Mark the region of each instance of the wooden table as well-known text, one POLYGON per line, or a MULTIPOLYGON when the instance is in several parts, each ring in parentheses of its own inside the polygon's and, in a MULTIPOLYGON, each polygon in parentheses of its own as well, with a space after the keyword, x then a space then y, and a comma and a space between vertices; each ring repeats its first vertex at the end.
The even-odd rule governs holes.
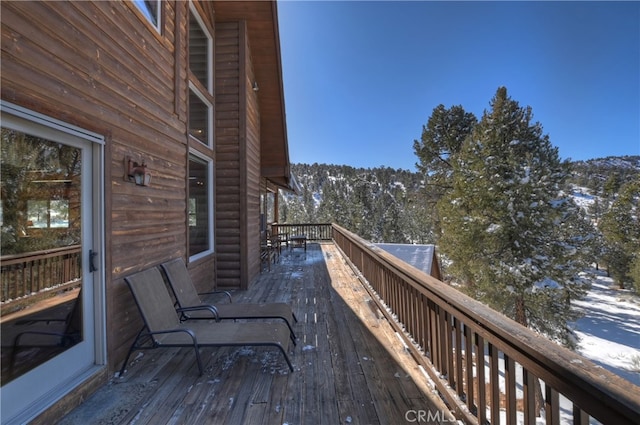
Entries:
POLYGON ((305 253, 307 248, 306 240, 307 242, 306 235, 292 235, 288 237, 291 244, 291 249, 295 248, 296 247, 304 248, 305 253))

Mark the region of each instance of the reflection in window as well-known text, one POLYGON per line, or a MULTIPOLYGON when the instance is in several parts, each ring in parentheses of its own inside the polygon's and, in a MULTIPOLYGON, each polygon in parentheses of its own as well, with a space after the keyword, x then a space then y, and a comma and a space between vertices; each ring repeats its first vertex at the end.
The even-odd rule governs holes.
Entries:
POLYGON ((192 89, 189 92, 189 133, 190 135, 206 145, 209 145, 209 114, 210 108, 192 89))
POLYGON ((209 77, 211 41, 207 34, 203 29, 194 13, 190 10, 189 25, 189 68, 194 75, 207 90, 211 90, 210 86, 209 77))
POLYGON ((27 204, 27 226, 33 228, 64 228, 69 227, 69 204, 67 200, 49 200, 45 201, 39 200, 29 200, 27 204))
POLYGON ((6 128, 2 128, 1 153, 1 199, 3 208, 0 244, 1 255, 19 254, 80 244, 81 233, 80 224, 80 188, 81 153, 79 149, 6 128))
POLYGON ((189 227, 193 227, 197 226, 197 202, 196 198, 189 198, 189 227))
POLYGON ((1 381, 3 385, 24 374, 83 340, 81 294, 81 149, 4 127, 1 129, 0 154, 0 189, 2 210, 0 246, 1 258, 2 303, 1 340, 1 381))
POLYGON ((188 205, 189 209, 188 213, 189 219, 189 256, 191 257, 211 250, 212 246, 212 226, 211 191, 209 164, 208 162, 194 155, 189 155, 189 201, 188 205))

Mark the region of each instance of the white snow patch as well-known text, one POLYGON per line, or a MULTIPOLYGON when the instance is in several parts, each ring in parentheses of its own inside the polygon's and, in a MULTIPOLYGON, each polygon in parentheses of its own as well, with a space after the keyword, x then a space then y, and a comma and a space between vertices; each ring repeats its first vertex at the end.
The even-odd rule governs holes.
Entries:
POLYGON ((574 305, 583 310, 584 316, 575 323, 577 335, 581 338, 577 352, 606 369, 620 376, 636 385, 640 385, 640 298, 628 291, 613 289, 614 281, 601 272, 594 271, 595 279, 591 289, 583 300, 574 301, 574 305))
POLYGON ((494 233, 500 229, 501 227, 501 225, 497 224, 494 223, 489 226, 486 231, 488 233, 494 233))

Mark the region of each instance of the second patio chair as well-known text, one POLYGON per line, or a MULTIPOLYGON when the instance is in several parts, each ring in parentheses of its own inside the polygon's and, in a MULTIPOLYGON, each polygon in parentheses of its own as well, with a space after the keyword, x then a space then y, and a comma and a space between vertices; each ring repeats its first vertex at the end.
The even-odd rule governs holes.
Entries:
POLYGON ((238 303, 210 305, 202 301, 193 283, 183 260, 179 258, 162 264, 161 265, 176 299, 183 320, 204 319, 208 320, 215 319, 219 320, 254 319, 282 319, 289 328, 291 340, 296 344, 296 337, 292 326, 297 320, 290 306, 285 303, 238 303), (217 318, 213 312, 217 313, 217 318))
POLYGON ((294 370, 286 352, 288 345, 288 328, 282 323, 262 323, 182 322, 174 306, 159 269, 154 267, 125 278, 144 321, 144 326, 134 340, 128 352, 120 372, 123 376, 130 355, 136 350, 164 347, 193 347, 201 376, 203 372, 203 366, 199 351, 200 347, 245 346, 270 346, 280 349, 291 371, 294 370))

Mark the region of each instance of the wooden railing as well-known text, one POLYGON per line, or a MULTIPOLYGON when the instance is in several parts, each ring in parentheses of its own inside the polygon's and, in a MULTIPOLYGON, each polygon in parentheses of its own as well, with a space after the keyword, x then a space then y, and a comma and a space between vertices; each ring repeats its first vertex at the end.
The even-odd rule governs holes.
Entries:
POLYGON ((1 301, 3 305, 3 314, 9 310, 4 303, 11 300, 20 300, 30 295, 39 293, 52 288, 79 281, 81 277, 81 245, 76 245, 67 247, 0 257, 1 294, 1 301))
POLYGON ((457 418, 469 424, 536 424, 536 415, 541 411, 544 415, 546 424, 572 423, 577 424, 597 423, 592 418, 605 424, 640 424, 640 388, 594 364, 585 358, 544 338, 443 283, 412 267, 343 228, 333 224, 334 241, 362 279, 373 298, 404 340, 414 357, 429 375, 443 399, 452 409, 457 418))
POLYGON ((302 235, 306 236, 307 241, 328 241, 332 240, 332 224, 328 223, 324 224, 314 224, 307 223, 303 224, 272 224, 272 234, 286 234, 290 236, 295 235, 302 235))

